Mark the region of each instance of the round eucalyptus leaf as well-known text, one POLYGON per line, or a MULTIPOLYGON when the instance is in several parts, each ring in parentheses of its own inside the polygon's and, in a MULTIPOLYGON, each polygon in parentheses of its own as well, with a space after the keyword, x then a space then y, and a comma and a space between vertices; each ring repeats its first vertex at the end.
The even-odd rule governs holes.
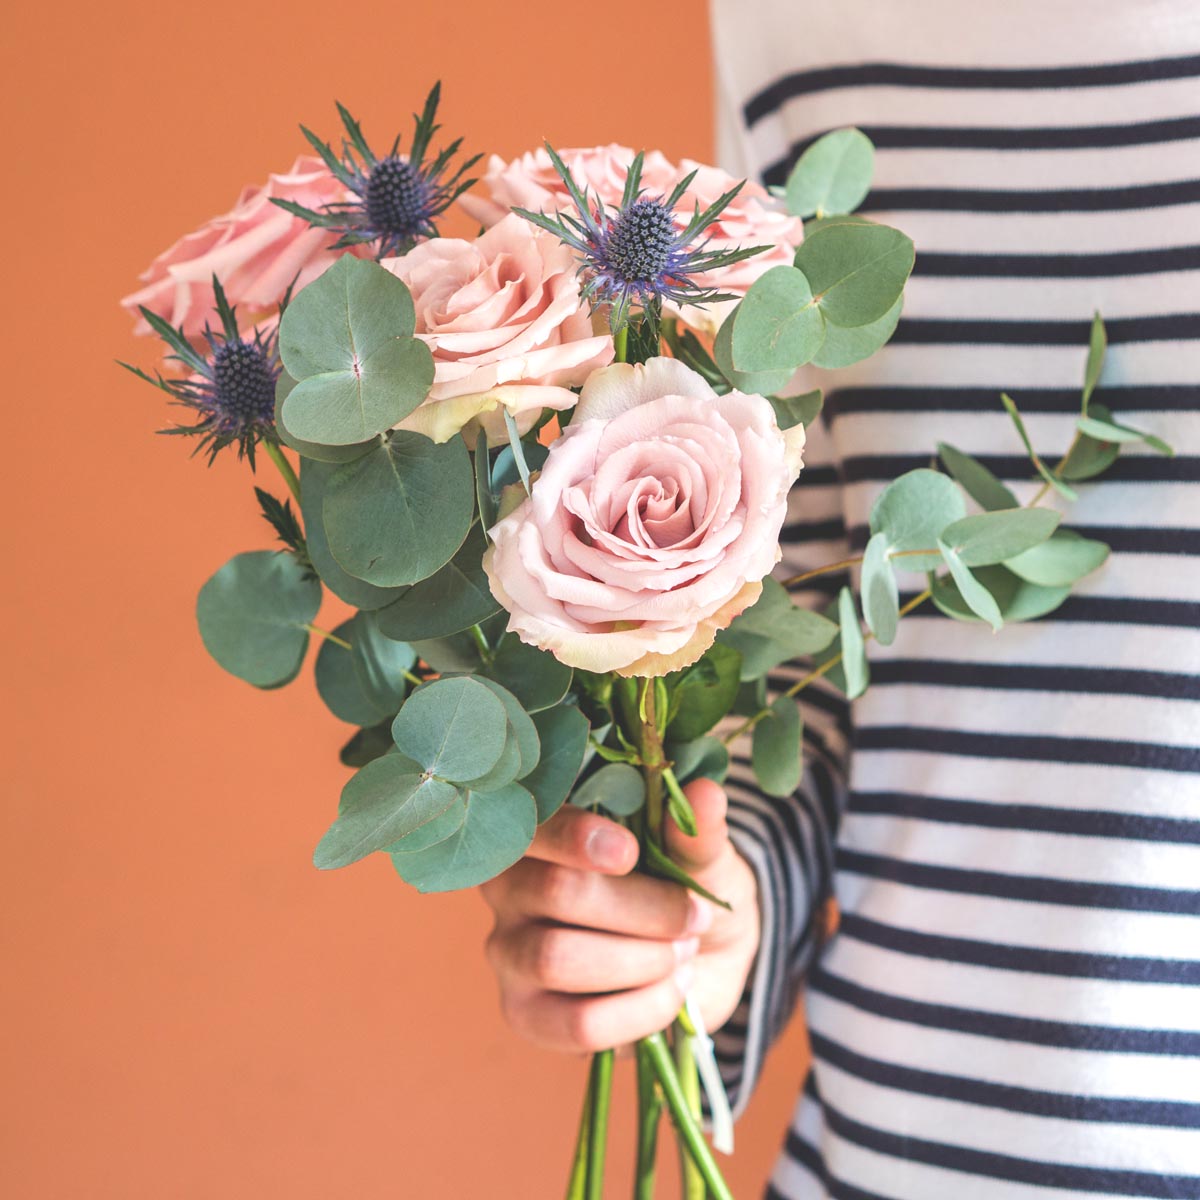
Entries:
POLYGON ((388 853, 412 853, 426 849, 448 838, 459 830, 465 821, 466 811, 465 793, 460 789, 452 802, 444 812, 383 849, 388 853))
POLYGON ((340 463, 352 461, 371 448, 375 440, 343 446, 327 446, 302 440, 293 436, 282 421, 282 408, 287 396, 296 386, 296 381, 284 371, 280 375, 276 385, 275 428, 281 442, 303 457, 333 463, 340 463))
POLYGON ((418 433, 393 432, 384 443, 362 457, 337 469, 328 483, 322 508, 328 544, 335 559, 344 570, 379 587, 393 587, 425 580, 447 563, 461 546, 471 526, 474 507, 473 479, 469 455, 460 437, 438 445, 418 433))
POLYGON ((485 686, 503 704, 512 735, 515 739, 519 750, 520 763, 516 777, 521 780, 537 766, 541 751, 540 741, 536 726, 531 717, 513 693, 492 679, 480 676, 474 676, 477 682, 485 686))
MULTIPOLYGON (((355 667, 353 652, 331 640, 324 639, 318 651, 314 671, 317 690, 324 703, 337 718, 348 723, 365 727, 372 726, 394 715, 395 709, 388 710, 382 707, 366 694, 355 667)), ((338 626, 334 631, 336 637, 352 643, 355 635, 356 617, 338 626)))
MULTIPOLYGON (((977 569, 972 574, 993 598, 1005 623, 1014 623, 1032 620, 1047 614, 1060 606, 1070 593, 1070 586, 1048 587, 1022 580, 1001 564, 977 569)), ((965 601, 953 577, 941 576, 933 583, 933 602, 945 614, 959 620, 974 621, 982 619, 965 601)))
MULTIPOLYGON (((491 485, 493 493, 498 496, 507 488, 521 483, 520 472, 511 445, 504 445, 499 451, 493 464, 491 485)), ((522 451, 527 467, 531 472, 541 470, 548 457, 548 448, 535 441, 522 441, 522 451)))
POLYGON ((438 674, 473 673, 479 669, 481 661, 478 645, 469 633, 461 633, 442 638, 414 640, 411 644, 419 659, 438 674))
POLYGON ((900 296, 886 313, 876 320, 863 325, 847 328, 827 320, 825 339, 812 364, 824 369, 837 369, 844 368, 869 358, 885 345, 891 338, 899 322, 903 305, 903 296, 900 296))
POLYGON ((754 373, 792 371, 811 360, 819 350, 825 335, 825 322, 805 272, 782 264, 768 270, 753 283, 736 310, 731 338, 731 364, 738 371, 754 373))
POLYGON ((1045 507, 1031 507, 988 512, 965 517, 953 523, 942 531, 941 538, 968 567, 990 565, 1007 560, 1046 541, 1062 520, 1059 513, 1045 507))
POLYGON ((471 627, 500 611, 501 606, 492 594, 481 560, 488 544, 479 524, 473 526, 463 544, 448 563, 429 577, 417 583, 378 614, 380 626, 389 637, 405 641, 421 640, 445 637, 471 627))
POLYGON ((922 468, 905 473, 894 481, 880 494, 870 513, 869 526, 872 534, 883 531, 887 536, 891 553, 896 556, 893 566, 901 570, 925 571, 939 568, 943 562, 937 550, 937 539, 946 527, 966 515, 966 506, 961 492, 951 479, 933 470, 922 468), (928 553, 913 554, 920 550, 928 553))
POLYGON ((522 774, 522 759, 520 745, 514 729, 510 723, 507 737, 500 757, 492 768, 482 776, 476 779, 462 781, 461 787, 473 790, 486 792, 495 790, 516 781, 522 774))
POLYGON ((552 654, 522 642, 516 634, 506 634, 498 643, 491 662, 483 672, 513 693, 527 712, 532 714, 558 704, 566 694, 572 682, 573 669, 558 661, 552 654))
POLYGON ((369 612, 360 612, 354 619, 351 641, 353 666, 363 694, 382 711, 382 716, 393 716, 402 704, 407 690, 406 672, 411 671, 416 661, 416 654, 412 647, 402 642, 393 640, 381 631, 378 614, 369 612))
POLYGON ((1121 447, 1118 443, 1100 441, 1082 434, 1070 450, 1062 467, 1060 473, 1063 478, 1073 481, 1080 481, 1094 478, 1108 469, 1120 455, 1121 447))
POLYGON ((770 371, 749 372, 737 370, 733 365, 732 352, 732 340, 738 308, 722 322, 715 338, 713 349, 713 358, 725 378, 733 388, 744 393, 768 396, 784 388, 794 373, 794 368, 787 367, 770 371))
POLYGON ((502 701, 482 682, 468 677, 454 677, 425 684, 411 694, 393 721, 392 732, 397 747, 426 771, 452 782, 482 777, 499 761, 508 733, 508 718, 502 701))
POLYGON ((359 768, 396 749, 391 734, 390 719, 379 724, 359 729, 339 750, 339 762, 348 767, 359 768))
POLYGON ((801 424, 807 429, 819 415, 823 407, 824 397, 820 388, 802 394, 791 396, 767 395, 767 399, 775 413, 780 430, 787 430, 801 424))
POLYGON ((869 539, 863 559, 861 581, 861 596, 864 616, 870 629, 881 645, 891 645, 895 638, 899 619, 899 595, 897 582, 888 555, 887 535, 880 531, 869 539))
POLYGON ((820 614, 793 604, 786 590, 778 581, 768 576, 763 582, 763 591, 758 601, 718 635, 718 642, 736 649, 742 656, 740 678, 744 682, 756 679, 788 659, 816 653, 829 646, 838 633, 837 625, 820 614))
POLYGON ((563 704, 535 713, 532 718, 539 737, 541 753, 537 767, 523 779, 522 784, 534 795, 539 823, 545 821, 563 805, 581 769, 588 746, 590 726, 584 714, 572 705, 563 704))
POLYGON ((1001 611, 995 599, 985 586, 977 579, 955 551, 939 538, 938 544, 945 563, 963 601, 974 614, 991 625, 994 631, 999 630, 1003 623, 1001 611))
POLYGON ((822 315, 827 322, 844 327, 861 327, 883 319, 901 297, 916 256, 912 240, 899 231, 883 225, 866 222, 831 225, 806 238, 796 252, 795 265, 804 275, 822 315))
MULTIPOLYGON (((686 784, 697 778, 707 778, 719 783, 723 782, 728 772, 730 758, 728 750, 718 737, 705 736, 689 742, 678 742, 670 741, 666 744, 665 751, 669 759, 673 761, 675 774, 681 784, 686 784)), ((760 702, 755 708, 755 713, 763 706, 760 702)))
POLYGON ((608 763, 591 775, 576 789, 571 797, 571 803, 581 809, 598 805, 614 816, 628 816, 640 810, 645 802, 645 784, 642 773, 628 763, 608 763))
POLYGON ((489 793, 467 792, 466 813, 462 826, 449 837, 425 849, 414 852, 396 852, 391 855, 394 866, 404 880, 425 893, 458 890, 477 886, 496 876, 519 860, 529 848, 536 830, 537 816, 535 803, 528 790, 516 783, 489 793))
POLYGON ((1051 588, 1069 587, 1077 581, 1098 568, 1107 560, 1111 549, 1103 542, 1083 537, 1072 530, 1059 528, 1048 540, 1037 546, 1005 561, 1006 567, 1025 582, 1051 588))
POLYGON ((789 213, 804 218, 849 213, 859 206, 869 191, 874 171, 874 148, 869 138, 856 128, 843 128, 824 135, 806 149, 789 175, 785 188, 785 201, 789 213))
POLYGON ((206 582, 198 595, 196 611, 200 634, 207 651, 226 671, 256 686, 269 689, 291 681, 298 673, 309 641, 308 629, 321 604, 321 583, 297 563, 293 555, 272 551, 257 551, 236 555, 206 582))
POLYGON ((802 773, 802 724, 798 706, 793 697, 781 696, 770 705, 769 714, 755 725, 752 737, 752 767, 759 785, 767 794, 778 797, 790 796, 799 785, 802 773))
POLYGON ((350 575, 336 562, 328 546, 322 512, 326 487, 337 468, 336 464, 302 458, 300 463, 301 507, 307 548, 312 565, 328 588, 340 599, 358 609, 367 610, 379 609, 402 594, 398 588, 381 588, 350 575))
POLYGON ((381 850, 443 815, 459 795, 452 785, 424 774, 417 765, 400 755, 388 754, 371 762, 350 779, 343 790, 337 819, 319 843, 314 854, 314 864, 321 869, 332 869, 349 865, 376 850, 381 850))

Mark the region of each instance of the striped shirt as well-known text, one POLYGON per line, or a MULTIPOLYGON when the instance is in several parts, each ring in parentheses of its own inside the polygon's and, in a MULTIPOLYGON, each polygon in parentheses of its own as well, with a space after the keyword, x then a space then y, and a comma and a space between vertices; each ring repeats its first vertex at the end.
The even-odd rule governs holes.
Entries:
MULTIPOLYGON (((868 363, 803 381, 828 390, 784 536, 784 575, 863 552, 870 504, 890 479, 929 462, 939 439, 979 457, 1025 501, 1035 492, 1029 463, 998 398, 1005 389, 1019 402, 1038 452, 1055 462, 1073 436, 1091 312, 1102 311, 1112 343, 1097 400, 1177 447, 1174 459, 1133 446, 1068 509, 1068 525, 1112 545, 1112 558, 1049 617, 999 632, 948 620, 927 605, 905 619, 892 647, 871 646, 871 689, 851 705, 830 688, 803 692, 807 772, 798 794, 778 802, 755 792, 743 749, 731 784, 733 836, 759 876, 764 938, 747 993, 717 1042, 736 1110, 744 1108, 766 1052, 803 990, 814 1059, 768 1193, 773 1200, 1017 1200, 1200 1196, 1200 4, 1195 0, 1009 0, 1005 3, 713 0, 722 157, 727 168, 779 184, 810 140, 833 128, 858 124, 878 146, 875 184, 863 211, 912 235, 918 260, 895 339, 868 363), (829 897, 840 915, 836 935, 825 936, 829 897)), ((823 607, 845 580, 824 577, 802 599, 823 607)), ((920 576, 901 575, 902 599, 925 586, 920 576)), ((799 663, 777 672, 777 691, 805 670, 799 663)))

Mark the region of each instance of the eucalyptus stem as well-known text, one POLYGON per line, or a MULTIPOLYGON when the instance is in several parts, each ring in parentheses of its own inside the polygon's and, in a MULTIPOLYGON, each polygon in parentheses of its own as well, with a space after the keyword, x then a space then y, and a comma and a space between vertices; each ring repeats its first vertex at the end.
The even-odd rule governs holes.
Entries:
POLYGON ((724 1180, 697 1122, 692 1113, 675 1069, 670 1051, 662 1034, 656 1033, 642 1040, 641 1045, 645 1048, 656 1074, 677 1132, 687 1148, 700 1174, 712 1200, 733 1200, 732 1194, 724 1180))
MULTIPOLYGON (((701 1098, 699 1074, 688 1032, 678 1019, 673 1026, 673 1049, 675 1065, 683 1095, 693 1119, 699 1124, 701 1116, 701 1098)), ((704 1177, 682 1141, 680 1147, 681 1200, 705 1200, 707 1189, 704 1177)))
POLYGON ((350 642, 331 632, 320 627, 310 624, 305 624, 304 628, 309 632, 321 637, 346 650, 351 650, 352 646, 350 642))
POLYGON ((295 471, 279 445, 265 437, 261 443, 281 474, 297 504, 301 503, 301 494, 300 483, 295 471))
POLYGON ((485 663, 490 663, 493 657, 491 648, 481 628, 477 623, 468 628, 471 635, 475 641, 479 649, 481 656, 485 663))
POLYGON ((585 1189, 587 1177, 588 1154, 595 1073, 594 1058, 589 1067, 583 1105, 569 1180, 565 1200, 585 1200, 585 1189))
POLYGON ((638 1107, 638 1119, 635 1168, 634 1200, 654 1200, 658 1130, 663 1102, 658 1089, 653 1065, 644 1046, 639 1042, 635 1048, 638 1107))
POLYGON ((607 1129, 611 1098, 614 1057, 612 1049, 596 1053, 593 1057, 592 1068, 592 1091, 589 1116, 589 1128, 586 1155, 586 1181, 584 1193, 585 1200, 603 1200, 603 1186, 606 1150, 607 1129))

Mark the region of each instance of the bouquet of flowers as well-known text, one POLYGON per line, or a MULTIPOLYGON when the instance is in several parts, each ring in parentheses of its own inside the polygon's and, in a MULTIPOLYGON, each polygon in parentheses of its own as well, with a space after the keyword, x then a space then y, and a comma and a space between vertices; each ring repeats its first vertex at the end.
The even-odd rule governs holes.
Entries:
MULTIPOLYGON (((734 739, 750 735, 753 771, 766 793, 788 796, 801 780, 801 718, 794 696, 823 675, 855 698, 868 684, 866 641, 892 642, 902 615, 930 600, 949 617, 999 626, 1049 613, 1108 550, 1061 527, 1061 512, 1040 502, 1100 473, 1132 439, 1168 450, 1093 401, 1105 349, 1103 322, 1094 322, 1075 440, 1054 468, 1034 454, 1014 401, 1002 398, 1044 487, 1025 507, 983 464, 949 445, 878 496, 863 556, 778 581, 779 535, 821 394, 791 388, 798 367, 842 368, 874 354, 897 328, 915 247, 901 231, 852 215, 870 188, 874 149, 859 130, 831 132, 803 154, 780 196, 708 166, 611 146, 489 160, 478 192, 457 140, 436 149, 438 89, 433 89, 406 145, 378 155, 345 107, 340 148, 304 129, 314 152, 158 257, 127 304, 169 348, 167 375, 130 368, 191 412, 191 422, 167 431, 195 437, 197 449, 272 459, 291 497, 254 489, 282 549, 238 553, 200 588, 196 614, 203 643, 222 668, 261 689, 295 680, 315 635, 315 686, 335 717, 357 728, 340 753, 351 774, 314 863, 328 870, 383 852, 404 880, 425 893, 472 887, 503 873, 526 853, 538 827, 566 803, 610 814, 637 834, 641 869, 721 904, 667 855, 663 829, 695 830, 684 786, 697 777, 723 779, 734 739), (793 605, 787 587, 856 564, 862 570, 826 613, 793 605), (440 236, 437 221, 455 204, 484 226, 472 241, 440 236), (767 695, 772 668, 807 655, 813 668, 783 695, 767 695), (313 625, 326 588, 355 611, 333 630, 313 625), (919 572, 926 587, 902 606, 896 572, 919 572)), ((717 1147, 731 1148, 730 1114, 698 1011, 685 1001, 674 1026, 636 1046, 639 1110, 636 1197, 653 1195, 656 1134, 664 1106, 680 1140, 686 1197, 730 1196, 700 1125, 702 1085, 717 1147)), ((598 1046, 589 1075, 568 1198, 601 1195, 613 1054, 598 1046)))

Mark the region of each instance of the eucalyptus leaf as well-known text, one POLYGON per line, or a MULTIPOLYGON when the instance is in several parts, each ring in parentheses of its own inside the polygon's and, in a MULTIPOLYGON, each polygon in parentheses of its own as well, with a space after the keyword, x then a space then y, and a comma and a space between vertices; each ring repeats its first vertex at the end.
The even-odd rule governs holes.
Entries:
MULTIPOLYGON (((1045 615, 1060 606, 1070 593, 1070 586, 1048 587, 1022 580, 1001 564, 979 568, 971 574, 993 598, 1004 621, 1010 623, 1032 620, 1045 615)), ((964 600, 954 578, 942 576, 934 581, 932 589, 934 603, 945 614, 957 619, 971 621, 981 619, 964 600)))
POLYGON ((667 812, 670 818, 683 834, 689 837, 696 837, 698 830, 694 810, 673 771, 668 766, 661 774, 666 793, 666 802, 667 812))
POLYGON ((496 876, 519 860, 528 850, 536 830, 537 816, 535 803, 528 790, 519 784, 511 784, 504 788, 488 793, 467 792, 464 823, 456 832, 428 848, 414 852, 392 852, 391 857, 396 870, 404 880, 425 893, 459 890, 477 886, 496 876))
MULTIPOLYGON (((520 482, 520 471, 510 445, 506 444, 499 451, 492 466, 492 489, 494 494, 499 495, 505 488, 520 482)), ((544 465, 548 456, 548 448, 535 441, 522 443, 522 451, 527 466, 530 472, 540 471, 544 465)))
POLYGON ((541 756, 536 768, 521 781, 533 795, 536 803, 539 823, 548 819, 565 801, 582 767, 588 744, 590 723, 580 710, 571 705, 562 704, 534 714, 532 719, 540 739, 541 756))
POLYGON ((795 265, 804 275, 822 315, 828 323, 848 328, 865 326, 883 319, 901 297, 916 256, 912 240, 898 230, 872 223, 831 225, 806 238, 796 252, 795 265))
POLYGON ((462 545, 449 562, 429 577, 415 584, 378 614, 380 628, 389 637, 404 641, 423 640, 442 637, 467 629, 500 611, 501 606, 492 594, 481 564, 487 545, 481 526, 473 526, 462 545))
POLYGON ((849 587, 843 587, 838 597, 839 635, 842 657, 841 664, 847 697, 852 700, 861 695, 866 689, 869 679, 864 640, 853 595, 849 587))
POLYGON ((486 433, 481 427, 477 433, 472 459, 475 473, 477 503, 482 527, 486 531, 497 521, 497 509, 496 498, 492 490, 488 440, 486 433))
POLYGON ((821 348, 813 360, 813 365, 823 369, 839 369, 853 365, 873 355, 889 341, 897 328, 903 308, 903 296, 900 296, 882 317, 863 325, 848 328, 826 321, 826 336, 821 348))
POLYGON ((731 905, 708 890, 671 859, 652 839, 646 839, 643 848, 643 867, 650 874, 669 881, 675 882, 724 909, 732 911, 731 905))
MULTIPOLYGON (((465 821, 466 813, 465 793, 461 789, 456 791, 455 798, 442 814, 428 821, 388 846, 383 848, 386 853, 411 853, 425 849, 447 839, 458 831, 465 821)), ((393 746, 393 757, 397 756, 393 746)))
POLYGON ((1092 405, 1092 415, 1078 418, 1076 424, 1080 432, 1098 441, 1117 443, 1142 442, 1167 457, 1174 457, 1174 451, 1166 442, 1154 435, 1127 425, 1117 422, 1104 409, 1105 417, 1099 416, 1102 406, 1092 405))
POLYGON ((423 775, 419 766, 400 755, 386 755, 368 764, 348 781, 342 793, 339 815, 314 852, 314 864, 321 869, 333 869, 349 865, 374 851, 382 849, 445 813, 457 798, 458 792, 451 784, 423 775))
POLYGON ((535 769, 538 764, 541 752, 540 740, 535 723, 513 693, 492 679, 475 675, 475 680, 484 686, 501 701, 511 731, 519 749, 520 763, 516 778, 522 779, 535 769))
POLYGON ((991 625, 995 632, 1003 625, 1003 618, 996 600, 983 584, 971 572, 956 552, 940 539, 938 543, 944 560, 964 602, 973 613, 991 625))
POLYGON ((507 737, 500 757, 490 770, 478 778, 460 782, 459 787, 485 792, 492 791, 516 781, 523 774, 520 741, 510 721, 507 737))
POLYGON ((408 289, 399 278, 377 264, 344 254, 317 280, 305 287, 289 304, 280 321, 279 346, 284 367, 297 383, 284 400, 280 415, 294 437, 317 444, 342 445, 362 442, 391 428, 424 400, 433 381, 433 360, 427 345, 413 338, 414 312, 408 289))
POLYGON ((786 387, 795 371, 790 367, 757 372, 739 371, 733 366, 732 351, 733 334, 739 309, 735 309, 733 313, 724 320, 714 339, 713 356, 722 374, 732 388, 747 394, 760 394, 768 397, 786 387))
POLYGON ((1081 481, 1093 478, 1101 474, 1115 462, 1120 453, 1120 444, 1100 441, 1085 435, 1080 435, 1071 448, 1059 471, 1061 478, 1072 481, 1081 481))
POLYGON ((453 782, 478 778, 488 772, 499 760, 508 734, 509 723, 504 704, 483 682, 469 677, 453 677, 428 683, 412 692, 393 722, 392 734, 398 748, 428 772, 453 782))
POLYGON ((769 795, 780 797, 790 796, 799 785, 802 773, 802 725, 798 706, 793 698, 781 695, 771 705, 767 715, 755 725, 752 738, 752 767, 760 788, 769 795))
POLYGON ((1100 379, 1107 348, 1107 337, 1104 323, 1099 312, 1096 312, 1091 325, 1082 396, 1082 415, 1087 418, 1091 397, 1100 379))
POLYGON ((985 511, 997 511, 1019 507, 1019 502, 1010 490, 986 467, 975 458, 946 443, 938 443, 938 453, 950 474, 985 511))
POLYGON ((571 803, 580 808, 598 806, 615 816, 628 816, 640 810, 645 802, 645 783, 641 772, 626 763, 608 763, 582 782, 571 796, 571 803))
POLYGON ((941 565, 941 556, 936 552, 937 538, 946 527, 966 515, 966 507, 961 492, 949 478, 933 470, 922 468, 902 474, 880 494, 871 510, 869 524, 871 534, 886 533, 891 554, 900 556, 893 565, 902 570, 931 570, 941 565))
POLYGON ((693 667, 667 676, 666 681, 674 696, 674 714, 667 726, 667 732, 672 738, 685 742, 693 741, 706 733, 729 712, 739 688, 742 659, 740 652, 731 646, 717 641, 693 667), (698 670, 702 663, 709 667, 709 671, 698 670))
POLYGON ((442 638, 414 640, 411 644, 419 659, 439 674, 463 673, 468 674, 476 672, 482 664, 478 645, 470 634, 464 632, 442 638))
POLYGON ((723 782, 728 772, 730 760, 728 751, 719 737, 705 736, 689 742, 668 741, 665 746, 665 752, 669 760, 673 761, 676 778, 684 785, 697 778, 707 778, 719 783, 723 782))
POLYGON ((942 541, 953 549, 966 567, 990 565, 1004 561, 1045 542, 1059 525, 1062 515, 1045 507, 1032 507, 989 512, 968 516, 947 527, 941 534, 942 541))
POLYGON ((353 667, 364 695, 382 711, 381 716, 393 716, 402 704, 407 691, 406 672, 410 672, 416 663, 416 654, 410 645, 391 639, 380 630, 377 613, 361 612, 354 617, 351 638, 353 667))
POLYGON ((1035 451, 1023 419, 1014 401, 1006 394, 1001 394, 1001 400, 1013 423, 1035 469, 1045 482, 1067 499, 1073 501, 1078 498, 1078 494, 1056 474, 1049 469, 1035 451))
MULTIPOLYGON (((337 719, 359 726, 372 726, 395 715, 395 710, 385 710, 366 694, 355 667, 352 651, 331 640, 323 640, 317 654, 314 673, 318 694, 337 719)), ((335 637, 352 642, 356 620, 352 618, 334 629, 335 637)))
POLYGON ((1103 542, 1083 537, 1072 530, 1059 528, 1046 542, 1005 561, 1007 568, 1020 578, 1030 583, 1052 588, 1069 587, 1077 581, 1101 566, 1109 556, 1109 547, 1103 542))
POLYGON ((844 128, 825 134, 806 149, 789 175, 785 188, 785 201, 789 212, 802 218, 850 213, 860 205, 870 189, 874 167, 874 148, 869 138, 856 128, 844 128))
POLYGON ((758 601, 718 634, 717 642, 734 648, 743 656, 740 677, 743 682, 757 678, 786 660, 805 655, 814 654, 827 647, 837 634, 837 625, 819 614, 793 604, 787 592, 779 582, 770 577, 763 580, 763 592, 758 601))
POLYGON ((337 465, 304 457, 300 462, 301 506, 307 548, 311 562, 325 585, 340 599, 358 609, 371 610, 383 607, 402 594, 398 588, 381 588, 350 575, 335 560, 328 546, 323 516, 324 496, 330 479, 337 469, 337 465))
POLYGON ((373 726, 359 729, 339 750, 339 760, 344 766, 357 768, 396 750, 391 734, 391 719, 373 726))
POLYGON ((561 701, 570 687, 573 676, 572 668, 562 663, 551 654, 522 642, 514 632, 504 635, 495 648, 491 661, 480 673, 493 679, 513 693, 526 711, 532 714, 552 707, 561 701))
POLYGON ((731 360, 735 370, 744 372, 791 371, 812 359, 818 351, 824 338, 824 318, 817 306, 811 286, 803 271, 782 264, 768 270, 751 285, 736 311, 731 339, 731 360))
POLYGON ((305 458, 334 463, 348 462, 360 456, 377 443, 377 439, 348 445, 328 446, 302 440, 293 436, 282 420, 282 410, 284 402, 296 385, 296 381, 283 370, 276 383, 275 428, 281 442, 305 458))
POLYGON ((399 431, 390 435, 386 442, 354 462, 339 467, 328 482, 322 510, 329 545, 335 559, 349 574, 384 588, 415 583, 430 577, 451 559, 468 535, 474 510, 474 488, 469 454, 459 437, 438 445, 420 434, 399 431))
POLYGON ((879 531, 869 539, 863 559, 861 583, 861 594, 864 616, 870 629, 881 645, 890 645, 894 641, 899 622, 899 596, 898 585, 888 555, 889 544, 885 533, 879 531))
POLYGON ((308 629, 321 603, 321 585, 290 553, 257 551, 237 555, 206 581, 197 598, 196 613, 200 635, 207 651, 226 671, 260 688, 273 688, 291 681, 299 671, 310 639, 308 629))
POLYGON ((766 397, 775 412, 777 423, 781 430, 787 430, 801 424, 807 429, 819 415, 823 406, 823 392, 819 389, 793 396, 782 396, 770 395, 766 397))

